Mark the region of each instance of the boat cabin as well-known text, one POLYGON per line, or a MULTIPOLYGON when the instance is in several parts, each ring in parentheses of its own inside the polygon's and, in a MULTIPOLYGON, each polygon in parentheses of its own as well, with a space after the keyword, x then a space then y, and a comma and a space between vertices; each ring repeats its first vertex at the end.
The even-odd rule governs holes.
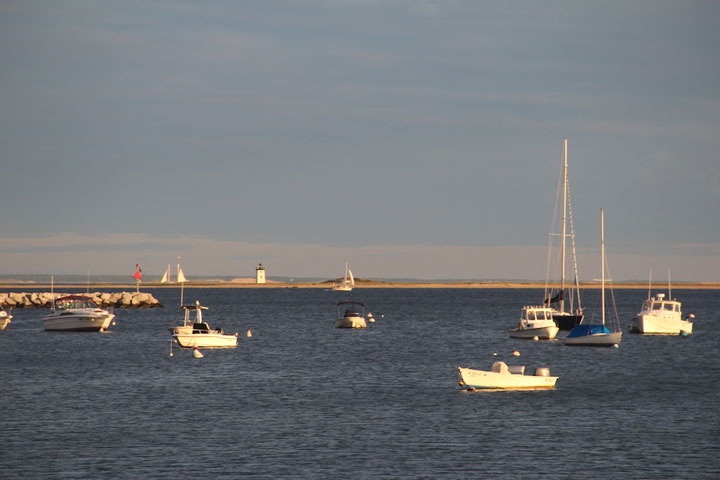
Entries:
POLYGON ((523 306, 523 312, 521 320, 531 321, 542 320, 553 320, 552 308, 533 306, 523 306))
POLYGON ((659 315, 662 312, 676 312, 681 315, 681 303, 675 300, 665 300, 665 294, 659 293, 653 298, 649 299, 643 304, 643 311, 652 312, 659 315))
POLYGON ((197 322, 193 324, 193 328, 192 333, 195 334, 203 334, 218 333, 222 334, 223 333, 221 328, 216 330, 211 329, 207 322, 197 322))
POLYGON ((99 307, 97 305, 90 297, 78 295, 70 295, 58 298, 54 300, 54 309, 79 309, 90 308, 95 309, 99 307))

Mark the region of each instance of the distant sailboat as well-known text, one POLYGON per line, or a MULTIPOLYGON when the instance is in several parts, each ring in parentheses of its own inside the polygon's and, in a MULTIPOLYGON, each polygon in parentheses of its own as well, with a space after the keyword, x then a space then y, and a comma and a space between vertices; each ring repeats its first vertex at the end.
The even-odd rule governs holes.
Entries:
POLYGON ((168 283, 170 278, 171 272, 171 268, 169 264, 168 265, 166 271, 165 271, 161 280, 160 283, 168 283))
POLYGON ((333 286, 331 290, 338 291, 351 291, 355 283, 353 275, 351 270, 349 268, 348 263, 346 260, 345 272, 342 283, 333 286))
POLYGON ((181 307, 183 305, 184 285, 184 284, 187 280, 183 273, 182 269, 181 269, 179 261, 180 261, 180 257, 178 257, 177 272, 177 283, 181 283, 181 299, 180 303, 181 307))
MULTIPOLYGON (((613 331, 609 330, 606 326, 605 291, 605 270, 606 264, 604 234, 604 213, 601 208, 601 284, 602 324, 586 324, 584 323, 576 325, 566 337, 562 340, 565 345, 594 346, 602 346, 611 347, 620 344, 622 333, 619 327, 619 321, 617 317, 617 312, 614 308, 615 312, 613 331)), ((613 308, 615 306, 613 295, 613 308)))

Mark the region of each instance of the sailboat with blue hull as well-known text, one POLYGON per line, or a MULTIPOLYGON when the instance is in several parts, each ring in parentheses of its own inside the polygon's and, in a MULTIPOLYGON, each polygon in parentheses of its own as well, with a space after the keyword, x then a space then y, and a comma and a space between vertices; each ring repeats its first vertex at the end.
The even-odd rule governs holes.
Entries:
MULTIPOLYGON (((601 282, 602 324, 588 324, 582 323, 574 326, 568 335, 562 340, 564 344, 568 345, 587 346, 600 346, 611 347, 619 345, 622 334, 619 327, 619 323, 616 310, 614 325, 615 329, 611 331, 606 325, 605 294, 605 270, 606 264, 604 234, 604 213, 601 208, 601 282)), ((613 296, 613 308, 615 306, 613 296)))

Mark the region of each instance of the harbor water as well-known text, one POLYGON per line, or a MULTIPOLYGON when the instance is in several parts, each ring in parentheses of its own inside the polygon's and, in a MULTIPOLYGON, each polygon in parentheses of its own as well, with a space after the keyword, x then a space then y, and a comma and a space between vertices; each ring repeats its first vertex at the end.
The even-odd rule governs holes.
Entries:
MULTIPOLYGON (((720 477, 720 338, 713 330, 720 322, 720 290, 673 290, 685 314, 695 313, 694 335, 651 337, 627 333, 627 324, 647 296, 647 290, 615 290, 623 337, 619 348, 568 347, 559 342, 510 339, 507 330, 517 323, 522 306, 542 301, 541 289, 356 289, 350 293, 298 288, 185 288, 185 301, 209 306, 204 318, 213 326, 240 333, 237 349, 203 351, 204 359, 172 345, 168 325, 182 322, 179 289, 147 289, 166 307, 158 309, 118 309, 110 333, 43 332, 42 318, 48 310, 13 310, 14 321, 0 335, 0 430, 0 479, 168 478, 416 479, 421 478, 557 478, 714 479, 720 477), (531 368, 545 365, 558 380, 555 390, 469 393, 458 386, 457 366, 486 369, 497 359, 531 368), (377 321, 360 330, 334 329, 337 301, 350 299, 363 302, 377 321)), ((599 290, 586 290, 583 300, 588 316, 599 316, 599 290)))

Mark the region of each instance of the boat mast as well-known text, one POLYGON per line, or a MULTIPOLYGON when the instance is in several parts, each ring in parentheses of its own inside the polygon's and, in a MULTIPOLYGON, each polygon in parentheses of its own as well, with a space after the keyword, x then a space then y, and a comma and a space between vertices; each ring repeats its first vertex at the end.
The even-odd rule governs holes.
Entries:
POLYGON ((671 300, 672 300, 671 287, 671 282, 670 269, 668 269, 668 299, 671 300))
POLYGON ((604 231, 604 212, 601 207, 601 282, 602 294, 601 298, 602 304, 602 324, 605 325, 605 254, 604 231))
POLYGON ((648 296, 648 300, 652 299, 651 298, 651 293, 652 275, 652 268, 650 269, 649 278, 648 296))
POLYGON ((565 312, 564 305, 565 275, 566 251, 566 227, 567 205, 567 139, 565 137, 563 144, 563 210, 562 219, 561 262, 561 288, 560 311, 565 312))

